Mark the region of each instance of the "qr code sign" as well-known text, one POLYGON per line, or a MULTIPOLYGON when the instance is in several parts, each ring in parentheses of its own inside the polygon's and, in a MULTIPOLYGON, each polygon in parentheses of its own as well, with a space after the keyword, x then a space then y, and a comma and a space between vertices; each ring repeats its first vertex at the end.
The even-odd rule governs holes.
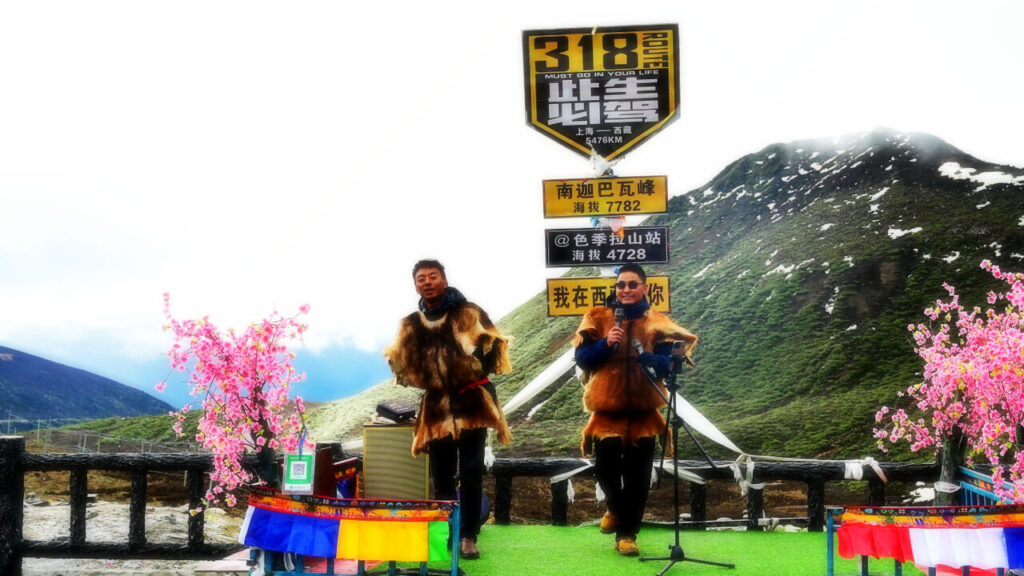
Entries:
POLYGON ((308 477, 308 469, 306 461, 292 461, 291 464, 290 476, 294 479, 304 479, 308 477))

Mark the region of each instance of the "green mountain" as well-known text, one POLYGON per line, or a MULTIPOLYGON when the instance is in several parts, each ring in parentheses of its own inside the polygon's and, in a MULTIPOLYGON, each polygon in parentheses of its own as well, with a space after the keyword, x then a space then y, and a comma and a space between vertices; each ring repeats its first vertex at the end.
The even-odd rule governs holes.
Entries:
POLYGON ((166 413, 173 409, 170 405, 144 392, 98 375, 51 361, 13 349, 0 346, 0 406, 4 416, 33 421, 39 419, 92 419, 116 416, 126 417, 166 413))
MULTIPOLYGON (((679 376, 684 396, 748 454, 833 458, 877 455, 871 433, 877 408, 897 401, 897 392, 916 382, 922 368, 906 326, 925 321, 923 309, 945 294, 944 281, 955 286, 966 304, 985 305, 984 295, 998 284, 978 266, 985 257, 1007 269, 1021 269, 1024 258, 1024 169, 989 164, 965 154, 934 136, 881 130, 850 136, 773 145, 731 163, 706 185, 671 199, 668 212, 649 219, 643 224, 670 226, 671 263, 647 269, 671 278, 671 316, 702 338, 693 358, 698 367, 679 376)), ((518 454, 577 455, 584 420, 580 383, 574 378, 541 394, 527 406, 509 415, 516 438, 510 449, 518 454)), ((513 373, 498 380, 502 399, 506 401, 566 349, 579 318, 547 318, 545 295, 537 294, 498 323, 513 338, 513 373)), ((339 414, 351 413, 344 400, 323 406, 314 423, 337 422, 339 414)), ((318 436, 346 435, 348 431, 323 425, 318 436)), ((597 270, 575 269, 570 274, 597 275, 597 270)), ((730 455, 705 443, 714 456, 730 455)), ((381 383, 380 394, 399 389, 381 383)), ((910 455, 898 452, 886 458, 905 458, 910 455)), ((682 451, 695 455, 683 440, 682 451)))

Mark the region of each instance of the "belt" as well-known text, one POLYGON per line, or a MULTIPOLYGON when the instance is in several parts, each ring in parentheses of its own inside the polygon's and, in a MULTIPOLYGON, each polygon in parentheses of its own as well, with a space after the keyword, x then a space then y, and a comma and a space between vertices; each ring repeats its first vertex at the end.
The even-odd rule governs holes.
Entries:
POLYGON ((485 377, 479 380, 465 384, 465 385, 458 389, 458 393, 461 394, 468 390, 477 388, 483 385, 490 383, 489 377, 485 377))

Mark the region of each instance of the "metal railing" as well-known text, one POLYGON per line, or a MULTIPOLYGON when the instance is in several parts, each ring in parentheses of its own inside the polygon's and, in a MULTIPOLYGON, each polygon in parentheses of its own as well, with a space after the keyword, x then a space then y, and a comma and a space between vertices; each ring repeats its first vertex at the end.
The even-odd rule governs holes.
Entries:
MULTIPOLYGON (((994 484, 992 476, 966 467, 958 467, 957 482, 960 487, 959 502, 964 505, 1012 504, 1012 499, 998 496, 993 490, 994 484)), ((1013 485, 1008 482, 1002 482, 1003 489, 1012 491, 1013 485)))

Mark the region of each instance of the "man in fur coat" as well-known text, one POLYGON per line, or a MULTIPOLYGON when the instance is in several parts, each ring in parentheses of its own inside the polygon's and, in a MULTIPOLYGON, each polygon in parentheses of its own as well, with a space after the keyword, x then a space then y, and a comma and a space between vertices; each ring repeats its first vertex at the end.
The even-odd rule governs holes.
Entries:
POLYGON ((471 559, 480 557, 476 542, 480 528, 485 446, 488 428, 494 428, 501 443, 509 443, 510 432, 489 375, 507 373, 511 368, 507 354, 507 341, 480 307, 470 302, 456 289, 448 285, 443 265, 435 260, 422 260, 414 265, 413 279, 420 298, 419 310, 403 318, 396 341, 384 351, 398 384, 424 389, 416 424, 412 448, 413 455, 428 452, 435 499, 456 500, 457 474, 461 512, 460 556, 471 559))
POLYGON ((583 371, 584 403, 591 416, 583 432, 583 450, 586 455, 592 447, 595 458, 595 474, 605 495, 608 509, 601 522, 601 532, 617 534, 615 548, 621 555, 634 556, 640 554, 636 540, 648 496, 655 449, 655 438, 665 433, 665 420, 658 410, 666 404, 642 371, 644 366, 654 371, 662 394, 666 394, 661 378, 668 374, 671 363, 672 341, 685 341, 687 356, 696 344, 698 338, 663 314, 652 309, 647 299, 646 275, 639 265, 627 264, 620 267, 615 286, 615 296, 607 306, 593 308, 586 313, 574 337, 576 363, 583 371), (633 346, 634 339, 642 343, 644 352, 638 355, 633 346), (615 309, 622 309, 621 321, 616 321, 615 309))

